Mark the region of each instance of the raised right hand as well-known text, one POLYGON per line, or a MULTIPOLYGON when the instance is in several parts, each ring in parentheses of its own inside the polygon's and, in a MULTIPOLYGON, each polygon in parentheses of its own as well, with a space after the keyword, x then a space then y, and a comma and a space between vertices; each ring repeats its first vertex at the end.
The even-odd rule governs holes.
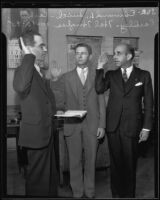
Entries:
POLYGON ((25 46, 25 45, 23 41, 22 37, 20 37, 20 41, 22 49, 22 50, 24 53, 25 54, 34 54, 35 55, 34 51, 33 51, 31 46, 25 46))
POLYGON ((108 61, 108 54, 106 53, 104 53, 100 55, 98 59, 98 67, 96 68, 103 68, 104 64, 106 64, 108 61))

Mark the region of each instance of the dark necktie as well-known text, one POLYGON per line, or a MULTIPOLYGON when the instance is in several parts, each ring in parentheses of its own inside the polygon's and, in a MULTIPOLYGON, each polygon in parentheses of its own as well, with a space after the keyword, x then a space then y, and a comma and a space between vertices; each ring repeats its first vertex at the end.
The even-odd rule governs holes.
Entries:
POLYGON ((122 75, 124 82, 127 82, 128 78, 127 75, 126 71, 127 72, 125 68, 124 67, 122 75))

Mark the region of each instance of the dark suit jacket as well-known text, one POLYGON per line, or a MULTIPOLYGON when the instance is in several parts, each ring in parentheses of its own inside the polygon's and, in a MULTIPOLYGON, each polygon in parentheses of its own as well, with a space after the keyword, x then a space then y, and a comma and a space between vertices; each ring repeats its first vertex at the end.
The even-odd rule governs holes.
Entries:
POLYGON ((149 72, 141 69, 134 66, 133 70, 127 82, 126 86, 124 91, 121 69, 120 68, 114 71, 108 71, 103 77, 104 71, 103 69, 96 70, 96 75, 95 86, 97 93, 102 93, 110 88, 110 94, 107 109, 106 122, 107 120, 107 132, 111 132, 115 131, 120 121, 122 112, 123 110, 123 121, 125 121, 124 126, 124 130, 127 135, 133 137, 138 136, 139 132, 140 132, 141 128, 151 129, 152 124, 153 104, 153 93, 151 77, 149 72), (142 110, 144 111, 143 116, 144 116, 142 119, 142 110), (137 83, 140 83, 140 85, 136 86, 137 83))
MULTIPOLYGON (((106 118, 106 107, 105 102, 104 95, 97 95, 96 91, 95 90, 95 70, 93 66, 89 66, 89 69, 86 82, 87 87, 86 98, 87 115, 86 116, 87 122, 87 126, 88 134, 95 135, 97 134, 97 129, 100 128, 105 128, 106 124, 105 122, 106 118)), ((62 98, 61 105, 58 106, 67 110, 79 110, 80 108, 79 102, 78 99, 79 98, 78 94, 78 90, 77 79, 79 79, 79 77, 75 67, 75 69, 67 73, 65 73, 61 79, 61 83, 62 87, 60 88, 63 88, 61 92, 61 100, 62 98)), ((81 131, 81 125, 82 124, 78 123, 71 122, 67 120, 67 121, 64 122, 64 134, 67 136, 74 134, 81 131)))
POLYGON ((43 79, 36 70, 34 66, 35 56, 30 54, 24 56, 21 66, 17 68, 14 75, 13 86, 16 92, 18 92, 20 98, 20 102, 22 115, 22 120, 20 126, 19 145, 26 147, 39 148, 47 146, 49 142, 51 135, 51 129, 52 121, 51 116, 56 113, 55 103, 55 99, 53 93, 50 88, 49 81, 43 79))

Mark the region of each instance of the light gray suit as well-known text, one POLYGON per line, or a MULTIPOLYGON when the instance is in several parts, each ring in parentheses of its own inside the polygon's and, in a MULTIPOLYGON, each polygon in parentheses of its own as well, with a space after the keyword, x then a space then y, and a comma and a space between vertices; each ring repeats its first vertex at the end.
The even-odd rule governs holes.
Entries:
POLYGON ((67 145, 69 155, 70 177, 70 182, 72 189, 73 193, 73 197, 82 197, 84 192, 86 196, 91 197, 95 196, 95 165, 97 149, 98 142, 97 137, 97 128, 105 128, 106 123, 105 118, 106 112, 104 95, 97 95, 95 88, 95 69, 89 65, 87 78, 84 86, 82 85, 79 77, 77 73, 76 69, 67 73, 62 76, 61 81, 62 86, 63 84, 61 94, 64 110, 87 110, 87 115, 83 119, 79 119, 75 118, 66 119, 64 123, 64 133, 67 145), (82 149, 84 149, 84 177, 82 171, 83 172, 82 149))

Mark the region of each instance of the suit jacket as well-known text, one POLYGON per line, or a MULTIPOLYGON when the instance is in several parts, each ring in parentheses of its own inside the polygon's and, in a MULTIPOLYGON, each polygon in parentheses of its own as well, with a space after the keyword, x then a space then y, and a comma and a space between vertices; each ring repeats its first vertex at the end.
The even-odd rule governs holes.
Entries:
POLYGON ((42 78, 36 70, 34 66, 35 56, 31 54, 27 54, 29 55, 25 55, 21 65, 16 70, 14 75, 13 86, 16 92, 18 92, 20 99, 20 103, 22 115, 22 118, 20 126, 19 144, 22 146, 34 148, 39 148, 47 146, 49 142, 51 135, 51 131, 52 121, 51 116, 56 113, 55 100, 54 95, 50 88, 48 80, 43 80, 42 78))
MULTIPOLYGON (((88 75, 87 74, 86 85, 87 85, 86 100, 87 114, 85 119, 87 123, 87 130, 89 134, 93 134, 96 135, 98 127, 105 128, 106 124, 105 119, 106 121, 106 107, 105 102, 104 95, 97 95, 96 91, 95 90, 95 68, 94 70, 92 66, 89 66, 88 75)), ((79 110, 80 108, 78 100, 78 90, 77 79, 79 79, 79 77, 75 67, 75 69, 69 72, 64 74, 61 79, 61 83, 63 90, 61 91, 61 95, 62 103, 58 106, 62 107, 66 110, 79 110)), ((81 129, 81 124, 83 120, 70 119, 64 121, 64 133, 67 137, 68 136, 80 131, 81 129)))
POLYGON ((133 70, 128 80, 124 90, 122 75, 120 68, 114 71, 110 71, 106 72, 105 77, 103 76, 104 70, 102 69, 96 70, 96 75, 95 86, 97 93, 102 93, 110 88, 110 94, 108 102, 106 118, 107 124, 107 132, 113 132, 117 128, 123 113, 124 131, 128 136, 134 137, 139 135, 139 131, 140 133, 141 128, 151 129, 152 124, 153 106, 153 93, 151 77, 149 72, 141 69, 134 66, 133 70), (144 111, 143 116, 142 111, 144 111))

